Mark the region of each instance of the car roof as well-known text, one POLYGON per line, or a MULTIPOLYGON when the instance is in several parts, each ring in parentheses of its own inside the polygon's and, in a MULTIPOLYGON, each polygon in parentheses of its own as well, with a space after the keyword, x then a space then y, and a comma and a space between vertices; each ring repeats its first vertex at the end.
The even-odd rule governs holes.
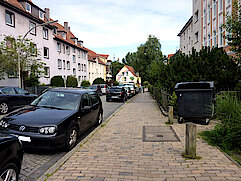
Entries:
POLYGON ((78 94, 83 95, 81 94, 92 92, 97 92, 90 89, 86 89, 76 88, 53 88, 47 91, 61 92, 70 93, 78 94))

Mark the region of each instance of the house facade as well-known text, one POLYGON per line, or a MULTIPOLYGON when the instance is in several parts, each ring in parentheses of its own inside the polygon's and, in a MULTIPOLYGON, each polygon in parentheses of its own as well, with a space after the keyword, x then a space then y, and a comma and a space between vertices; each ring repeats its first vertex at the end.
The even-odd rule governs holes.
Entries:
POLYGON ((223 24, 225 24, 226 16, 231 14, 233 10, 233 4, 234 0, 193 0, 193 12, 191 17, 179 33, 178 35, 180 38, 180 50, 186 54, 190 54, 192 47, 198 51, 204 46, 215 47, 220 47, 224 48, 228 54, 234 54, 234 52, 230 52, 229 48, 227 44, 228 42, 224 37, 226 33, 225 28, 223 28, 223 24))
POLYGON ((125 65, 119 72, 116 76, 116 81, 120 83, 121 84, 129 83, 133 83, 137 86, 141 86, 141 77, 136 73, 135 72, 134 68, 130 66, 125 65))

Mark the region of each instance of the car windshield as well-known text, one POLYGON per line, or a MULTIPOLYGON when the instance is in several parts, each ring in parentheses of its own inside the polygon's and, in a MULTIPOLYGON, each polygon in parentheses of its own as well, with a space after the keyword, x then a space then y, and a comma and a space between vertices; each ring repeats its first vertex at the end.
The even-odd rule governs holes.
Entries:
POLYGON ((93 90, 97 89, 97 86, 91 86, 88 88, 93 90))
POLYGON ((78 108, 80 97, 80 95, 76 94, 61 92, 49 91, 43 94, 32 102, 31 105, 34 106, 44 107, 58 109, 76 110, 78 108))

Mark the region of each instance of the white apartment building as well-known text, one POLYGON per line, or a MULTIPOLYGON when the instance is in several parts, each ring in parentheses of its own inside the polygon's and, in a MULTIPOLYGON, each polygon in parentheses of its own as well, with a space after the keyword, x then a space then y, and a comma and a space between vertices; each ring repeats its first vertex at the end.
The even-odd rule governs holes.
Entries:
POLYGON ((183 28, 178 35, 180 38, 180 50, 186 54, 190 54, 193 46, 198 52, 203 46, 207 46, 211 47, 215 46, 224 48, 228 54, 232 54, 234 52, 230 52, 227 45, 227 41, 224 37, 225 33, 225 29, 223 28, 223 24, 225 24, 227 14, 231 14, 233 10, 233 4, 234 0, 193 0, 193 14, 186 24, 183 28))
MULTIPOLYGON (((53 76, 62 76, 66 80, 68 75, 69 77, 71 75, 76 77, 80 86, 81 82, 84 80, 88 80, 87 54, 87 50, 83 48, 83 42, 73 35, 73 33, 71 32, 66 21, 63 26, 58 23, 55 23, 44 27, 40 26, 34 29, 28 34, 26 38, 31 40, 35 43, 38 50, 40 54, 39 58, 46 64, 45 71, 45 75, 39 79, 41 84, 50 84, 50 81, 53 76)), ((49 9, 43 10, 34 4, 29 0, 2 0, 0 3, 0 21, 1 19, 0 28, 0 40, 2 41, 5 36, 12 36, 16 38, 21 35, 22 37, 28 30, 36 25, 41 24, 49 20, 51 21, 49 9)), ((6 75, 5 79, 0 81, 0 86, 18 86, 18 78, 15 74, 15 76, 6 75)))

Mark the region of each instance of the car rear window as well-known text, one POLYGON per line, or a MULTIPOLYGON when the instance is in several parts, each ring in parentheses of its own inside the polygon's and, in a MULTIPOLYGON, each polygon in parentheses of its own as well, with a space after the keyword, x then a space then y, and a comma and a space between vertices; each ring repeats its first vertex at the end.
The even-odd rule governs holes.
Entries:
POLYGON ((112 88, 111 87, 110 92, 121 92, 121 88, 112 88))

